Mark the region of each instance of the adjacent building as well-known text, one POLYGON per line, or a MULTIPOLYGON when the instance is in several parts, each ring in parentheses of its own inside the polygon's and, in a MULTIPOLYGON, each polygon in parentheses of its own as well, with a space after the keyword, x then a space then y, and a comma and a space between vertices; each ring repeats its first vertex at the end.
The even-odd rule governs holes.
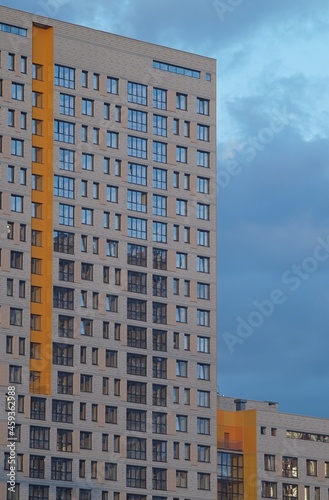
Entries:
POLYGON ((157 500, 214 499, 217 491, 216 404, 216 70, 215 60, 10 9, 0 6, 1 77, 0 81, 1 153, 1 197, 0 220, 1 282, 0 341, 1 425, 0 440, 3 457, 0 493, 2 499, 157 500), (11 451, 7 445, 15 440, 15 491, 8 491, 11 451), (13 391, 16 404, 16 427, 8 433, 8 425, 13 391))
POLYGON ((217 430, 218 466, 218 500, 255 500, 260 498, 290 500, 327 500, 329 495, 329 420, 305 416, 281 413, 278 410, 278 404, 274 402, 259 402, 218 396, 217 430))

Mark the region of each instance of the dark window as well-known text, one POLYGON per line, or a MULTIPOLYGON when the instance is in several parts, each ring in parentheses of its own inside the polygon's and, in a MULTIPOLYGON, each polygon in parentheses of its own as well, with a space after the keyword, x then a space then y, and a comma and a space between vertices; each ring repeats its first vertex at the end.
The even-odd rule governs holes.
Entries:
POLYGON ((153 313, 153 323, 163 324, 167 324, 167 304, 155 302, 152 303, 153 313))
POLYGON ((57 379, 57 390, 58 394, 73 394, 73 375, 72 373, 62 372, 58 372, 57 379))
POLYGON ((127 318, 130 319, 141 321, 146 321, 146 313, 147 301, 145 300, 141 300, 137 299, 127 298, 127 318))
POLYGON ((127 353, 127 374, 137 375, 142 376, 146 376, 147 374, 147 357, 148 356, 134 353, 127 353))
POLYGON ((136 293, 140 293, 145 294, 147 293, 147 274, 145 273, 138 272, 132 271, 128 271, 128 291, 136 293))
POLYGON ((147 265, 147 247, 145 246, 138 245, 132 244, 128 244, 127 247, 127 263, 133 265, 144 267, 148 266, 147 265))
POLYGON ((59 252, 70 254, 74 254, 74 233, 70 233, 61 231, 54 231, 54 251, 59 252))
POLYGON ((167 415, 166 413, 158 412, 152 412, 152 431, 153 433, 162 434, 166 434, 167 432, 167 415))
POLYGON ((31 419, 44 420, 46 419, 46 400, 45 398, 33 397, 32 395, 31 399, 30 412, 30 417, 31 419))
POLYGON ((73 310, 74 306, 74 290, 72 289, 62 287, 54 286, 53 289, 53 307, 54 307, 73 310))
POLYGON ((131 409, 128 408, 126 411, 126 426, 127 430, 146 432, 146 417, 147 413, 143 410, 139 410, 131 409))
POLYGON ((166 379, 167 377, 167 358, 165 358, 154 356, 153 359, 153 377, 156 378, 161 378, 166 379))
POLYGON ((163 330, 161 330, 153 329, 152 333, 153 341, 153 350, 166 352, 167 350, 167 332, 163 330))
POLYGON ((146 328, 132 325, 128 325, 127 330, 127 345, 130 347, 134 347, 146 349, 147 347, 147 332, 146 328))
POLYGON ((71 423, 73 422, 73 403, 69 401, 57 400, 53 400, 52 403, 52 420, 56 422, 71 423))
POLYGON ((73 366, 73 345, 63 344, 57 343, 53 343, 53 364, 68 366, 73 366))
POLYGON ((128 380, 127 383, 127 401, 130 402, 137 403, 146 404, 146 396, 147 384, 142 382, 137 382, 128 380))
POLYGON ((72 481, 72 459, 56 458, 51 458, 51 479, 53 480, 72 481))
POLYGON ((152 404, 155 406, 167 406, 167 386, 158 384, 153 384, 152 389, 152 404))
POLYGON ((156 269, 163 270, 167 270, 167 250, 157 248, 153 248, 153 268, 156 269))
POLYGON ((163 297, 167 297, 167 277, 163 276, 155 275, 153 275, 153 295, 156 296, 163 297))
POLYGON ((146 460, 146 439, 142 438, 132 437, 127 437, 127 458, 132 459, 142 460, 146 460))
POLYGON ((72 435, 73 431, 71 430, 61 429, 57 429, 57 451, 70 452, 72 451, 72 435))
POLYGON ((49 450, 49 448, 50 428, 42 427, 30 426, 30 445, 29 443, 30 448, 39 449, 44 449, 49 450))
POLYGON ((146 488, 146 467, 136 466, 130 465, 126 465, 126 486, 130 487, 139 488, 146 488))
POLYGON ((74 318, 69 316, 59 315, 58 318, 58 333, 59 337, 73 338, 74 326, 74 318))

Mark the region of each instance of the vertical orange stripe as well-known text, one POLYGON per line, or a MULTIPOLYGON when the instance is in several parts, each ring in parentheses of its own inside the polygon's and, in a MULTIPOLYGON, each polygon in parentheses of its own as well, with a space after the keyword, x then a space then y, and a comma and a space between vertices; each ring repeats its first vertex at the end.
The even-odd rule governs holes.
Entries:
POLYGON ((41 287, 41 303, 31 302, 31 314, 41 315, 41 331, 31 331, 30 341, 40 343, 40 359, 30 359, 30 370, 40 373, 40 385, 30 386, 30 392, 51 395, 52 354, 52 256, 53 226, 53 123, 54 119, 53 104, 54 58, 54 37, 53 28, 42 27, 33 25, 32 58, 34 63, 42 66, 42 80, 32 79, 32 90, 42 93, 42 108, 33 107, 31 117, 42 121, 42 135, 32 135, 32 146, 42 148, 42 163, 32 162, 32 174, 42 175, 42 191, 31 190, 31 201, 42 205, 42 213, 41 218, 31 218, 31 228, 42 232, 42 247, 31 246, 31 257, 41 259, 41 275, 31 274, 31 286, 41 287))

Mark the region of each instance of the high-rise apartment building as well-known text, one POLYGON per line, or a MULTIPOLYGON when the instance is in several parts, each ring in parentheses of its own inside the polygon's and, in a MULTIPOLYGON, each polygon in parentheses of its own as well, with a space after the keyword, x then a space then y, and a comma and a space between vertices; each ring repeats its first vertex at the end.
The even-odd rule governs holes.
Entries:
POLYGON ((0 7, 1 92, 1 198, 0 221, 1 275, 1 365, 0 442, 3 455, 0 499, 43 500, 179 500, 214 499, 217 491, 216 404, 216 65, 212 59, 0 7), (12 424, 15 397, 15 429, 12 424))

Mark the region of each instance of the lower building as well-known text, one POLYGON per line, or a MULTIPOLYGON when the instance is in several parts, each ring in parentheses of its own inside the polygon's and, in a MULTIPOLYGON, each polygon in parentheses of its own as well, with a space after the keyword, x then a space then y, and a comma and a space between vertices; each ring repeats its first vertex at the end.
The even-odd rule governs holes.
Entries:
POLYGON ((261 402, 218 396, 217 428, 218 468, 218 500, 255 500, 259 498, 266 498, 288 500, 327 500, 329 496, 329 419, 324 419, 278 412, 278 404, 274 402, 261 402))

